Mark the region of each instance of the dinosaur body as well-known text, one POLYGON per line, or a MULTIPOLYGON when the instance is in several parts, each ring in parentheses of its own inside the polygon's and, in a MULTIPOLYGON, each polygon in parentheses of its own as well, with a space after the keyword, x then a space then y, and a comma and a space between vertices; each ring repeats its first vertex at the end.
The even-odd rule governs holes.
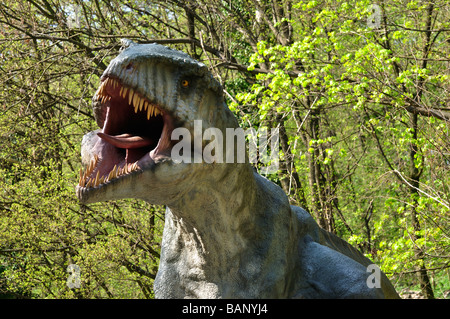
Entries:
MULTIPOLYGON (((220 85, 203 65, 183 53, 155 44, 138 45, 128 41, 128 46, 109 66, 102 76, 102 83, 94 97, 94 112, 100 129, 85 135, 82 144, 82 159, 87 168, 81 173, 77 193, 82 202, 87 203, 125 198, 139 198, 154 204, 167 205, 159 269, 154 285, 156 298, 398 298, 397 294, 384 273, 380 277, 381 288, 372 288, 367 284, 369 273, 366 268, 373 263, 344 241, 320 228, 310 215, 302 208, 291 206, 281 188, 254 172, 249 163, 210 163, 176 162, 171 158, 171 150, 178 141, 172 139, 173 130, 182 126, 194 134, 194 120, 201 120, 204 128, 213 127, 225 132, 226 128, 238 128, 237 121, 224 102, 220 85)), ((200 152, 207 142, 203 140, 199 150, 194 148, 194 152, 200 152)))

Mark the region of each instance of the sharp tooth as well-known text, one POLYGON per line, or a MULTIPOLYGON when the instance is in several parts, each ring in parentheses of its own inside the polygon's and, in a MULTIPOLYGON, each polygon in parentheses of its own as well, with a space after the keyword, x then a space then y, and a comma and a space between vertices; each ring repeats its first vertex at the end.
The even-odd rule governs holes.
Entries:
POLYGON ((113 169, 110 171, 108 176, 108 180, 111 180, 115 178, 116 177, 115 172, 116 168, 116 164, 113 169))
POLYGON ((86 185, 86 188, 90 188, 92 183, 92 179, 89 179, 86 185))
POLYGON ((149 120, 151 116, 152 111, 151 113, 151 107, 149 106, 147 113, 147 119, 149 120))
POLYGON ((104 87, 104 82, 102 82, 99 88, 98 93, 99 95, 103 95, 104 87))
POLYGON ((159 113, 160 115, 160 113, 159 109, 155 107, 154 112, 154 116, 157 116, 159 113))
POLYGON ((110 171, 109 175, 108 173, 107 181, 108 181, 114 178, 113 175, 114 177, 113 173, 114 175, 113 171, 114 170, 110 171))
POLYGON ((128 89, 126 86, 123 90, 123 93, 122 98, 125 98, 127 94, 128 90, 128 89))
POLYGON ((140 101, 139 107, 139 111, 141 111, 144 104, 145 100, 143 97, 140 101))
POLYGON ((103 184, 105 182, 105 178, 103 175, 99 180, 99 184, 103 184))
POLYGON ((92 170, 94 162, 93 163, 92 159, 87 169, 86 174, 87 175, 89 175, 92 170))
POLYGON ((120 89, 119 94, 122 98, 122 92, 123 94, 124 87, 122 86, 120 89))
POLYGON ((136 92, 133 99, 133 104, 136 110, 136 113, 139 106, 141 100, 138 94, 136 92))
POLYGON ((144 110, 146 111, 148 107, 148 103, 146 100, 144 103, 144 110))
POLYGON ((94 182, 94 186, 93 184, 94 187, 98 186, 99 182, 99 170, 96 175, 95 181, 94 182))
POLYGON ((136 113, 139 107, 139 97, 136 92, 133 97, 133 104, 134 108, 136 111, 136 113))
POLYGON ((130 89, 128 97, 128 104, 131 105, 134 92, 134 90, 132 89, 130 89))
POLYGON ((101 83, 101 87, 100 89, 102 93, 103 95, 104 93, 102 92, 104 92, 109 81, 108 80, 107 78, 106 80, 101 83))

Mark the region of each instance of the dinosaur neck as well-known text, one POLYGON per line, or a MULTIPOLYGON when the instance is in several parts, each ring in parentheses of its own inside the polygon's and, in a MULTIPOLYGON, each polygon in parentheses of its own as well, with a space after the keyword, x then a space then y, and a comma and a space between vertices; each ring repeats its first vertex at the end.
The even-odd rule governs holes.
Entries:
POLYGON ((281 227, 293 227, 292 217, 284 215, 291 210, 285 208, 289 205, 286 198, 278 187, 254 173, 249 165, 239 164, 230 169, 223 170, 222 176, 203 176, 204 182, 185 193, 184 197, 168 207, 162 245, 162 252, 160 269, 166 269, 158 276, 156 284, 164 297, 175 297, 189 295, 193 297, 210 298, 233 296, 262 296, 268 292, 282 293, 290 285, 283 280, 286 270, 282 266, 292 264, 285 261, 294 249, 286 237, 289 232, 274 233, 281 227), (256 286, 265 291, 252 291, 255 281, 263 282, 256 286), (164 295, 164 286, 179 287, 166 292, 171 296, 164 295), (273 271, 275 262, 278 273, 273 271), (270 273, 266 273, 266 269, 272 269, 270 273))
POLYGON ((202 232, 204 237, 215 237, 222 232, 238 234, 243 223, 251 217, 254 204, 257 192, 257 188, 251 167, 244 164, 233 165, 233 169, 224 170, 220 176, 216 176, 217 168, 215 173, 209 172, 205 172, 202 177, 197 177, 203 181, 184 194, 183 198, 179 199, 176 203, 168 205, 171 210, 177 218, 182 219, 194 228, 202 232))

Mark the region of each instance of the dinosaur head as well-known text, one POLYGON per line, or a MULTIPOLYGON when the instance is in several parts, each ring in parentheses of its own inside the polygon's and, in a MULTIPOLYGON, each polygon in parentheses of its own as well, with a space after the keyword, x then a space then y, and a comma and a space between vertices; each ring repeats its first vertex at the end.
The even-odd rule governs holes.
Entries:
POLYGON ((82 143, 82 159, 85 169, 80 171, 79 184, 76 188, 77 195, 81 202, 87 203, 124 198, 143 198, 157 204, 166 204, 191 184, 191 175, 199 172, 191 167, 198 164, 174 161, 171 156, 172 147, 180 141, 171 139, 173 130, 182 126, 194 134, 194 120, 201 120, 204 128, 213 127, 225 130, 226 127, 237 127, 237 122, 224 103, 221 86, 213 77, 205 65, 193 59, 187 54, 156 44, 137 44, 125 39, 126 47, 109 65, 102 76, 100 85, 93 98, 93 110, 99 129, 84 135, 82 143))

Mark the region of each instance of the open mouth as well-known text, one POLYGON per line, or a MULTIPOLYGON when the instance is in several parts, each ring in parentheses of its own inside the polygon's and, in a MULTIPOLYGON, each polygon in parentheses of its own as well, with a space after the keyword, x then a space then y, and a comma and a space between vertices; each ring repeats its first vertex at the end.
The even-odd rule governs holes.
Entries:
POLYGON ((93 151, 94 157, 84 171, 80 169, 79 187, 87 189, 97 187, 138 171, 145 166, 152 165, 170 157, 170 151, 173 145, 170 139, 174 126, 172 117, 160 106, 150 101, 137 90, 129 87, 116 78, 106 77, 102 82, 94 97, 94 102, 96 109, 97 122, 102 129, 97 134, 95 145, 93 151))

